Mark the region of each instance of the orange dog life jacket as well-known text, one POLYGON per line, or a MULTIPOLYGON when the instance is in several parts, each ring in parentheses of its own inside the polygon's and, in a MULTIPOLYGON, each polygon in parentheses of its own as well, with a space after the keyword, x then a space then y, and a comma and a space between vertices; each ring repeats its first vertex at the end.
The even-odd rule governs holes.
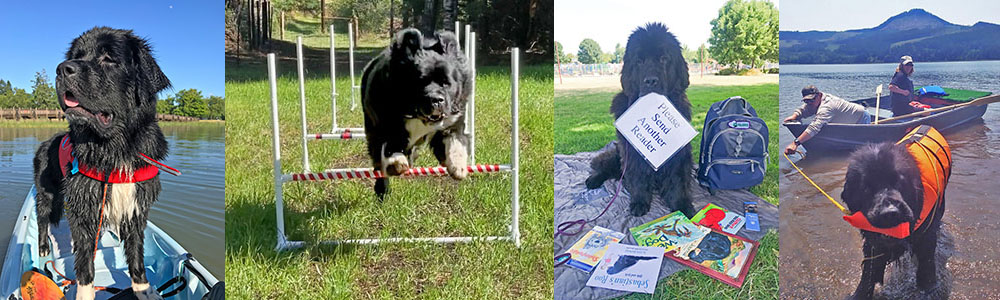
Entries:
POLYGON ((920 176, 923 189, 923 201, 920 215, 915 223, 904 222, 890 228, 884 228, 874 227, 860 211, 848 216, 843 216, 844 220, 856 228, 867 231, 880 233, 899 239, 905 238, 922 226, 927 219, 931 217, 938 204, 943 200, 944 193, 951 173, 952 160, 949 146, 941 134, 931 126, 921 125, 902 138, 897 144, 904 144, 908 152, 914 159, 920 172, 920 176))

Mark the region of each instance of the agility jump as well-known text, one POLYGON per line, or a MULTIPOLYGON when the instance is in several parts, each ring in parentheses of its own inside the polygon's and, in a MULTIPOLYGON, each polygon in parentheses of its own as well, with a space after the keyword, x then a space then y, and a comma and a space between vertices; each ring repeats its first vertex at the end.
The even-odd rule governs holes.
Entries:
MULTIPOLYGON (((364 128, 339 127, 337 120, 337 105, 335 43, 334 25, 330 24, 330 67, 332 130, 328 133, 308 133, 306 117, 306 106, 304 70, 304 62, 302 48, 302 37, 298 36, 296 49, 299 81, 303 144, 303 163, 307 173, 310 169, 308 162, 308 141, 329 140, 342 140, 365 139, 365 133, 364 128)), ((475 164, 475 81, 473 81, 466 114, 466 133, 470 136, 469 143, 469 164, 475 164)), ((351 111, 356 110, 356 94, 360 94, 360 85, 356 85, 354 53, 354 37, 353 24, 348 23, 348 44, 349 74, 351 81, 350 97, 351 103, 351 111)), ((475 63, 476 59, 475 44, 475 32, 471 31, 471 25, 465 25, 466 38, 464 52, 469 62, 473 79, 477 73, 475 63)), ((456 20, 455 25, 456 39, 459 35, 460 23, 456 20)))
MULTIPOLYGON (((271 104, 273 148, 273 173, 275 193, 277 237, 277 251, 299 248, 305 246, 305 241, 289 241, 285 232, 283 209, 283 185, 288 182, 359 179, 364 178, 379 178, 385 175, 371 168, 356 168, 332 169, 317 173, 309 172, 307 141, 310 136, 305 132, 304 79, 300 37, 298 49, 298 67, 300 82, 300 98, 302 102, 303 155, 305 172, 299 173, 284 173, 281 165, 277 86, 275 54, 267 54, 271 104)), ((487 241, 510 241, 520 248, 519 217, 519 130, 519 48, 511 48, 511 115, 512 119, 511 134, 511 161, 510 165, 494 164, 470 165, 467 170, 472 174, 503 172, 511 172, 511 222, 508 235, 500 236, 457 237, 388 238, 380 239, 360 239, 321 241, 320 244, 369 244, 411 242, 455 243, 460 242, 487 241)), ((438 176, 447 175, 445 167, 413 167, 401 177, 438 176)), ((470 46, 470 53, 474 53, 474 43, 467 42, 470 46)))

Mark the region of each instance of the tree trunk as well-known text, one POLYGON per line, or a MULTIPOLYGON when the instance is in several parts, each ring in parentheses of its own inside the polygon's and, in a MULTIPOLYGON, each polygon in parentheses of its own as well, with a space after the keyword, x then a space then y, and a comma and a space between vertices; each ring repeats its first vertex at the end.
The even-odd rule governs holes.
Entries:
POLYGON ((394 26, 395 14, 393 2, 392 0, 389 1, 390 15, 390 20, 388 28, 388 36, 391 38, 394 30, 394 26))
POLYGON ((458 0, 443 0, 443 4, 444 16, 443 23, 446 25, 454 24, 458 17, 458 0))
POLYGON ((325 16, 326 18, 326 11, 325 0, 321 0, 321 13, 320 20, 321 24, 320 25, 321 33, 324 33, 326 29, 325 16))
POLYGON ((434 8, 435 4, 435 0, 424 0, 424 6, 423 11, 421 19, 421 30, 426 33, 433 32, 435 23, 435 12, 434 8))

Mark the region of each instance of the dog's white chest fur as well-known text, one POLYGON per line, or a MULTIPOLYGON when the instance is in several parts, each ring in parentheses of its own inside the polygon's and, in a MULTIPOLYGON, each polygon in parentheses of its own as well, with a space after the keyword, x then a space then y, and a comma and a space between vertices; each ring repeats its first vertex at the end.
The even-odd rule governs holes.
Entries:
POLYGON ((418 118, 407 118, 405 121, 405 128, 409 134, 408 143, 408 147, 413 147, 418 144, 423 144, 429 140, 431 134, 432 134, 454 124, 459 118, 460 114, 455 114, 443 120, 428 124, 418 118))
POLYGON ((135 183, 119 183, 112 184, 109 192, 110 195, 105 204, 104 216, 107 220, 106 224, 110 225, 117 233, 117 226, 123 222, 135 216, 138 212, 139 207, 136 202, 135 196, 136 190, 135 183))

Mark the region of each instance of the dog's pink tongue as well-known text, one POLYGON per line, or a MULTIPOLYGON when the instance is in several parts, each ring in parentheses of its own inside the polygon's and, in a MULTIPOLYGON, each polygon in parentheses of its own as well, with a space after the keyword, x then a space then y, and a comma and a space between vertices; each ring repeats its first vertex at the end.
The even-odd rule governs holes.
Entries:
POLYGON ((68 96, 64 96, 64 103, 65 103, 67 107, 71 108, 72 107, 77 107, 79 104, 79 102, 75 100, 76 99, 71 96, 66 95, 68 96))

